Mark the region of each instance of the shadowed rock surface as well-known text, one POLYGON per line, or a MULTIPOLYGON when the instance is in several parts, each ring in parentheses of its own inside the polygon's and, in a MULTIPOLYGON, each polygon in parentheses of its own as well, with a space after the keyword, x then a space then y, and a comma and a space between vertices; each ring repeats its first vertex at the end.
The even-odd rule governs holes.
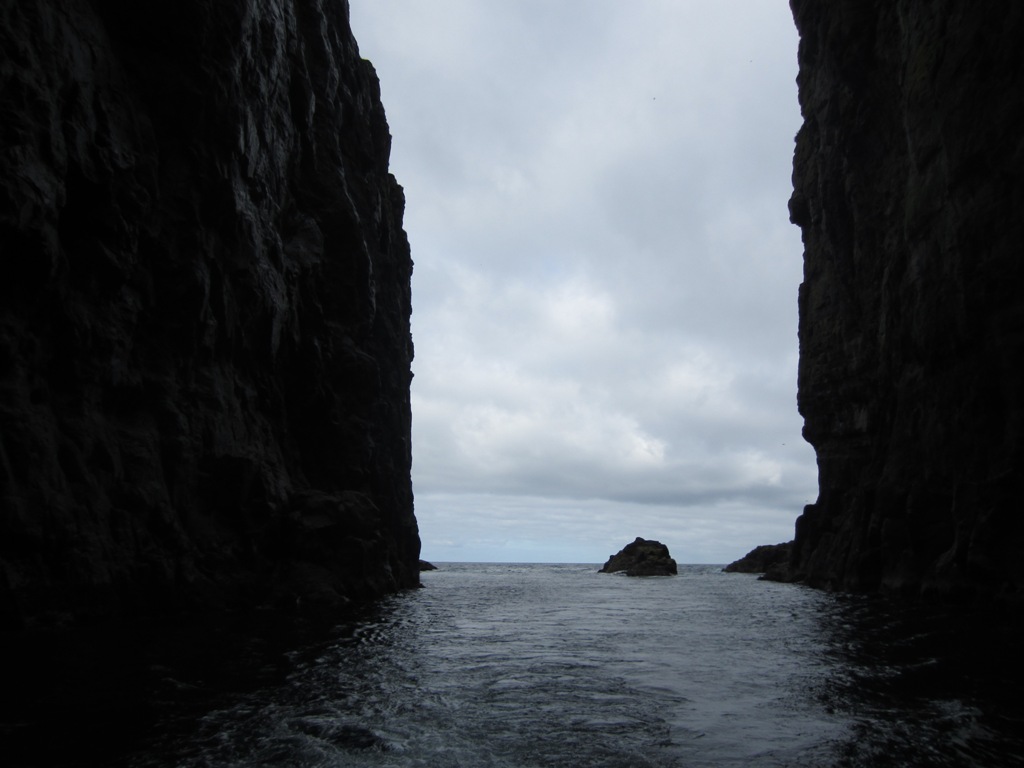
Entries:
POLYGON ((797 521, 792 566, 795 575, 818 587, 969 599, 979 597, 1020 603, 1024 592, 1020 555, 1024 548, 1024 258, 1024 5, 1009 1, 989 3, 792 0, 800 40, 798 85, 804 123, 797 137, 791 217, 803 230, 805 278, 799 293, 799 408, 819 465, 819 497, 797 521))
POLYGON ((750 551, 745 556, 722 568, 725 572, 748 573, 764 573, 770 570, 788 566, 792 548, 792 541, 773 545, 761 545, 750 551))
POLYGON ((599 572, 606 573, 624 572, 628 576, 654 576, 673 575, 677 574, 677 563, 671 557, 667 546, 657 541, 637 537, 633 542, 627 545, 616 554, 611 556, 599 572))
POLYGON ((184 0, 137 3, 123 0, 0 2, 0 422, 0 624, 18 626, 197 607, 308 604, 341 605, 417 584, 419 543, 410 482, 410 255, 402 224, 404 193, 388 171, 390 139, 374 70, 359 55, 343 0, 184 0))

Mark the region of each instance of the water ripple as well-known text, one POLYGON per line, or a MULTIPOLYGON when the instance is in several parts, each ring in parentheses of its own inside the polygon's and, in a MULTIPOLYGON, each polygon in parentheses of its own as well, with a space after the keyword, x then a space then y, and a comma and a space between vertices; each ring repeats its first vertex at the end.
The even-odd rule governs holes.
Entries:
MULTIPOLYGON (((506 767, 591 766, 613 768, 687 766, 1007 766, 1020 764, 1022 711, 1003 686, 1021 680, 1018 671, 978 666, 955 620, 934 610, 907 611, 879 601, 831 595, 793 585, 772 584, 702 566, 684 567, 677 578, 639 580, 596 574, 593 566, 523 566, 458 564, 425 574, 426 588, 389 599, 368 620, 336 631, 334 640, 295 654, 285 678, 205 713, 190 732, 152 745, 133 759, 136 767, 173 764, 188 768, 220 766, 427 766, 506 767)), ((996 626, 986 628, 989 643, 1012 648, 1019 638, 996 626)))

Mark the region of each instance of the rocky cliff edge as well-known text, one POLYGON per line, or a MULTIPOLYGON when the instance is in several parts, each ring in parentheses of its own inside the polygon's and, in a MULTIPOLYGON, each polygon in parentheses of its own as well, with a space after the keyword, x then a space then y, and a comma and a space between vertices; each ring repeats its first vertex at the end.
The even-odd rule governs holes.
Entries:
POLYGON ((0 323, 0 623, 17 626, 199 606, 311 603, 338 605, 416 584, 419 544, 410 483, 410 255, 402 225, 403 191, 388 171, 390 139, 374 70, 360 58, 343 0, 47 0, 5 3, 0 8, 0 323))
POLYGON ((798 85, 804 123, 797 138, 791 218, 803 231, 805 267, 799 298, 799 408, 805 419, 805 435, 817 452, 820 493, 797 521, 791 575, 821 587, 969 599, 980 597, 1022 603, 1024 578, 1019 559, 1024 546, 1024 258, 1024 5, 1008 1, 991 3, 792 0, 800 37, 798 85))

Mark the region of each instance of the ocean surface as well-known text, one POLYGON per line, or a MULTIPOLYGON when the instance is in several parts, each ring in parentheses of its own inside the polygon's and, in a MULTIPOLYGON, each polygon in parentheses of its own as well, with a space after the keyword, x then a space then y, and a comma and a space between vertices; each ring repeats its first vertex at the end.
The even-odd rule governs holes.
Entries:
POLYGON ((198 664, 194 655, 170 652, 207 635, 166 634, 164 656, 152 649, 141 659, 138 676, 108 682, 119 708, 99 695, 91 708, 85 693, 40 726, 40 704, 24 723, 5 714, 0 729, 14 747, 12 765, 103 765, 208 767, 231 766, 484 768, 544 766, 635 767, 815 766, 1024 766, 1024 718, 1021 631, 1006 619, 925 607, 910 608, 878 599, 838 595, 721 572, 718 566, 682 566, 678 576, 640 579, 597 573, 595 565, 439 564, 440 570, 421 574, 425 588, 394 596, 352 621, 319 630, 272 635, 254 628, 221 632, 218 649, 198 664))

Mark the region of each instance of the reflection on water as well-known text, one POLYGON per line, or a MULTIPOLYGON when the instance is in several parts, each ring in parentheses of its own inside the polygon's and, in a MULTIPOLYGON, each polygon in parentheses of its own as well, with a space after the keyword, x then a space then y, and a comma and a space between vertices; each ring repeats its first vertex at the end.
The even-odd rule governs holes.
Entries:
POLYGON ((1019 621, 1013 617, 930 606, 914 606, 875 599, 839 597, 840 609, 821 618, 823 638, 829 639, 826 654, 831 661, 825 705, 850 721, 852 736, 838 753, 839 765, 992 766, 1022 765, 1024 760, 1024 709, 1019 694, 1024 678, 1024 666, 1020 652, 1024 638, 1019 621))
POLYGON ((54 647, 41 652, 18 675, 24 696, 0 710, 0 749, 23 765, 128 764, 136 766, 760 766, 1016 766, 1024 763, 1024 711, 1016 695, 1023 680, 1019 632, 1006 620, 819 592, 798 586, 774 584, 704 566, 684 567, 677 578, 638 579, 596 574, 593 566, 497 565, 456 564, 422 575, 426 588, 394 597, 355 621, 328 628, 276 622, 141 631, 88 661, 77 686, 53 682, 77 666, 54 647), (61 742, 81 749, 53 750, 61 742), (134 670, 111 677, 109 669, 134 670), (90 691, 101 705, 89 707, 90 691))

